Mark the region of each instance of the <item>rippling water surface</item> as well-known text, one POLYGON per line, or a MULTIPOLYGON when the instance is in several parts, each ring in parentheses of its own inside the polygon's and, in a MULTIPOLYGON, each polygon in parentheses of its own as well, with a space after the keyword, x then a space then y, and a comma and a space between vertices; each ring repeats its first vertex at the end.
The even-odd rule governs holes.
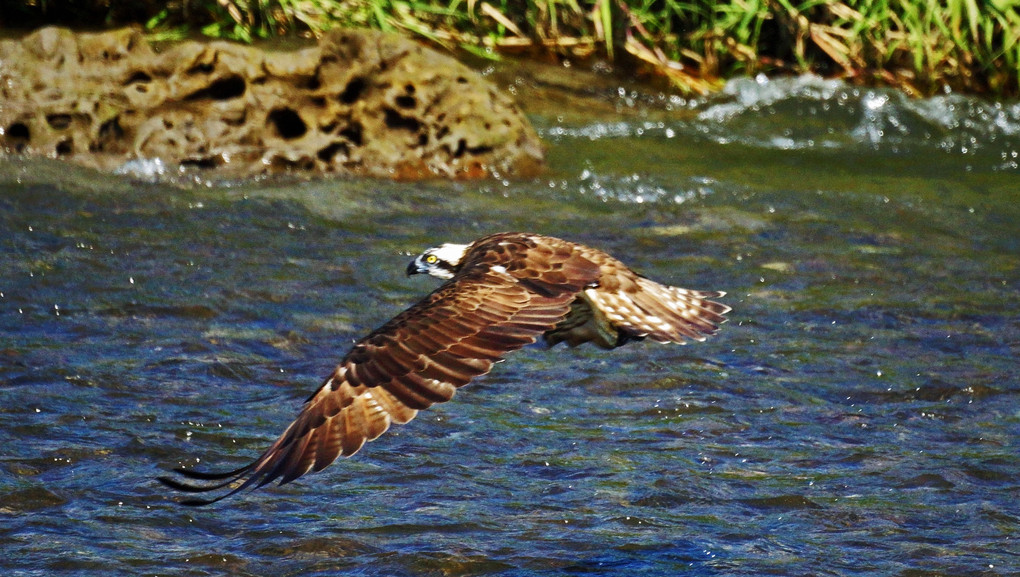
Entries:
POLYGON ((1020 355, 1020 107, 949 95, 923 101, 813 78, 735 81, 716 99, 689 101, 599 82, 550 87, 540 74, 500 77, 526 104, 549 147, 550 173, 537 181, 405 184, 371 181, 170 186, 139 175, 109 176, 45 162, 4 161, 0 166, 0 465, 0 572, 7 575, 899 575, 1010 575, 1019 572, 1020 355), (288 485, 245 494, 205 509, 182 508, 153 478, 180 463, 216 468, 244 465, 272 441, 353 341, 435 287, 434 279, 403 277, 409 252, 513 228, 558 235, 604 248, 655 279, 692 288, 727 290, 732 319, 716 339, 686 347, 637 343, 614 351, 526 348, 440 406, 378 439, 353 458, 288 485))

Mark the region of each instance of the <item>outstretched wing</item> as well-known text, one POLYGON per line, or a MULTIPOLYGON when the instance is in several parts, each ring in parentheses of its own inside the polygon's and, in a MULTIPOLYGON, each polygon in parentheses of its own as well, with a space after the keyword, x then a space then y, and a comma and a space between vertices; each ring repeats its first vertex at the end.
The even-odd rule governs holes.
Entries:
POLYGON ((477 376, 487 373, 504 354, 531 343, 565 316, 573 299, 597 277, 597 266, 573 253, 550 259, 547 254, 538 269, 529 268, 528 278, 521 282, 504 267, 486 263, 484 257, 424 299, 358 342, 329 378, 307 401, 297 418, 259 458, 245 467, 225 473, 205 473, 184 469, 175 470, 187 478, 206 483, 189 483, 163 477, 159 480, 176 489, 196 494, 238 484, 227 493, 214 499, 190 499, 183 504, 200 505, 212 503, 249 487, 260 487, 277 479, 282 485, 308 472, 321 470, 340 456, 352 456, 366 442, 377 438, 393 423, 403 424, 414 418, 418 411, 452 398, 456 390, 477 376), (536 292, 534 280, 541 280, 541 290, 536 292))

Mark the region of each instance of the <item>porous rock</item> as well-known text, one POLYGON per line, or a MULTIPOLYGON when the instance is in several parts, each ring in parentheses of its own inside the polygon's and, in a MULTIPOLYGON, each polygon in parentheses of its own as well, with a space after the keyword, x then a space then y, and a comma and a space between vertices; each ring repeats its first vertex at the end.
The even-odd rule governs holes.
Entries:
POLYGON ((451 58, 396 36, 361 30, 336 31, 323 37, 316 46, 290 51, 268 51, 227 42, 183 42, 157 52, 135 28, 89 35, 58 28, 45 28, 19 41, 0 41, 0 149, 10 154, 47 155, 102 169, 114 169, 133 159, 158 159, 167 164, 214 169, 234 177, 287 171, 415 178, 440 176, 470 178, 494 173, 526 175, 541 169, 543 152, 536 134, 513 102, 475 72, 451 58))

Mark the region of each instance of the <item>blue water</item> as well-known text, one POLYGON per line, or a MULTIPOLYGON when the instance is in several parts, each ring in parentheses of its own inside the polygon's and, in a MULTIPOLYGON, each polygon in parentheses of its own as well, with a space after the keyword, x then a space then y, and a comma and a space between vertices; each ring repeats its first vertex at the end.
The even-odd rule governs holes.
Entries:
POLYGON ((313 182, 207 183, 196 177, 111 176, 45 161, 0 160, 0 537, 5 575, 875 575, 1010 575, 1019 573, 1020 269, 1018 178, 1020 107, 950 95, 923 101, 811 78, 737 81, 717 98, 690 101, 612 84, 574 92, 523 79, 517 90, 549 147, 550 173, 528 182, 415 183, 351 180, 313 182), (731 320, 716 338, 686 347, 639 343, 612 350, 529 347, 407 425, 396 427, 353 457, 288 485, 244 494, 203 509, 181 507, 155 477, 180 464, 216 470, 243 465, 269 445, 353 342, 437 286, 435 279, 403 276, 410 254, 445 241, 463 242, 498 230, 531 230, 600 246, 656 280, 691 288, 728 291, 731 320))

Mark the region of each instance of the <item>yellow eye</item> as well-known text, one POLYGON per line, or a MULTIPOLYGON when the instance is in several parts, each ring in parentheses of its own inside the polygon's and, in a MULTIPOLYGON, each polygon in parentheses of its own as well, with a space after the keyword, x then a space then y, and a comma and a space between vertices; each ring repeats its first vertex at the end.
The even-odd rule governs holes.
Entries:
POLYGON ((437 256, 433 255, 428 255, 425 260, 426 263, 431 264, 435 264, 439 260, 437 256))

